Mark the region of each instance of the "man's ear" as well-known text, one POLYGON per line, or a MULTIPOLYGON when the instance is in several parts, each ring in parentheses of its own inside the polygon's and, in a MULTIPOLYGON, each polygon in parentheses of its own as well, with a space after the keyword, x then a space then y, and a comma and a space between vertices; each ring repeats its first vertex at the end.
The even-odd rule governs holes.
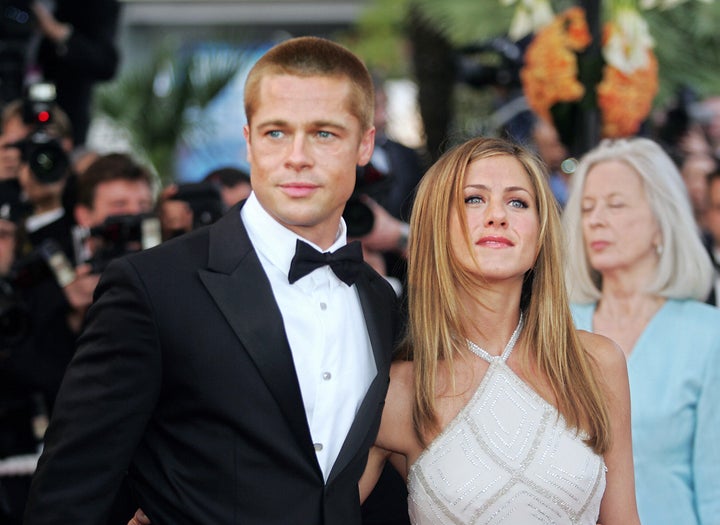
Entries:
POLYGON ((251 142, 250 140, 251 136, 249 123, 243 126, 243 133, 246 143, 246 160, 251 163, 251 142))
POLYGON ((358 154, 358 160, 357 165, 363 166, 367 164, 370 160, 374 149, 375 137, 375 128, 371 127, 364 133, 359 147, 358 154))
POLYGON ((84 205, 77 204, 74 209, 74 213, 75 219, 78 225, 85 227, 90 227, 91 209, 84 205))

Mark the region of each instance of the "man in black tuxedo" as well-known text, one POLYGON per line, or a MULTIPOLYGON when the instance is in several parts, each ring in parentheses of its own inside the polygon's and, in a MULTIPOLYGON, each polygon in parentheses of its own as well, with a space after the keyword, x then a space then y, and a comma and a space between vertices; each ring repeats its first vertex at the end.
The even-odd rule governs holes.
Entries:
POLYGON ((103 273, 76 353, 61 387, 27 505, 26 525, 103 523, 125 473, 136 501, 155 524, 360 524, 358 483, 379 425, 396 329, 395 295, 385 280, 356 257, 359 245, 345 245, 346 231, 340 216, 355 184, 355 167, 369 162, 374 143, 372 81, 364 65, 349 51, 324 39, 304 36, 275 46, 252 68, 245 86, 246 138, 254 193, 217 222, 149 250, 113 261, 103 273), (313 269, 313 259, 326 264, 313 269))

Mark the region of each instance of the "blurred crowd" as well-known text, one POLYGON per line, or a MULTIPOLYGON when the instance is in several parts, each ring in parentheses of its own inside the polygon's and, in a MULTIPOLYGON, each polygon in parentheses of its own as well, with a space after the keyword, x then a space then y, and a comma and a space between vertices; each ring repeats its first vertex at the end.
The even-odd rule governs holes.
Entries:
MULTIPOLYGON (((197 182, 157 187, 157 176, 131 152, 102 153, 86 149, 85 140, 90 119, 91 87, 97 81, 113 78, 119 58, 114 43, 118 12, 117 2, 96 0, 91 3, 98 16, 77 15, 79 2, 60 2, 55 14, 40 5, 35 13, 43 32, 32 71, 38 76, 13 97, 3 99, 0 135, 0 523, 20 523, 24 500, 56 394, 103 268, 113 258, 148 248, 213 222, 252 192, 251 175, 232 165, 198 175, 197 182), (86 27, 84 20, 106 20, 101 26, 86 27)), ((422 154, 394 140, 386 133, 387 97, 378 78, 376 98, 376 148, 369 165, 357 171, 357 187, 345 213, 349 236, 362 240, 365 259, 393 285, 399 297, 404 295, 405 247, 414 191, 427 166, 422 154)), ((714 279, 709 293, 694 298, 717 306, 720 290, 720 95, 670 107, 648 135, 671 159, 686 186, 673 197, 690 202, 697 235, 712 263, 714 279)), ((547 165, 550 185, 560 208, 572 203, 573 180, 580 159, 571 159, 551 124, 535 118, 528 134, 530 144, 547 165)), ((626 333, 612 325, 607 331, 621 340, 626 333)), ((390 480, 394 491, 404 491, 402 480, 390 480)), ((602 266, 588 271, 602 282, 602 266)), ((628 355, 640 336, 628 337, 628 355)), ((658 257, 673 246, 657 244, 658 257)), ((382 517, 368 516, 368 522, 382 523, 382 517)), ((604 282, 612 282, 612 274, 608 272, 604 282)))

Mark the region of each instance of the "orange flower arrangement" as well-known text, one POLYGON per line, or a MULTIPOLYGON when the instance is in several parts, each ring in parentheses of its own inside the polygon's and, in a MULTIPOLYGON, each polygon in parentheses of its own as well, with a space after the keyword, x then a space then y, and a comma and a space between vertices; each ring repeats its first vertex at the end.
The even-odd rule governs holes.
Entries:
POLYGON ((578 54, 585 50, 592 41, 583 8, 572 7, 558 15, 536 34, 525 53, 525 64, 520 73, 524 93, 529 106, 540 118, 553 123, 552 110, 554 104, 579 102, 589 90, 596 89, 597 105, 601 112, 602 126, 601 133, 603 137, 621 137, 635 134, 651 109, 652 101, 658 90, 658 65, 654 54, 649 46, 635 47, 643 54, 640 64, 625 65, 623 56, 615 63, 608 62, 608 57, 617 59, 617 46, 622 36, 621 28, 611 21, 604 26, 603 44, 606 58, 601 82, 596 86, 584 86, 578 77, 578 54), (612 51, 607 45, 611 38, 615 39, 612 51))
MULTIPOLYGON (((648 49, 647 54, 646 65, 636 69, 629 74, 610 64, 605 64, 602 81, 597 85, 597 103, 601 111, 602 127, 601 132, 603 136, 611 138, 631 136, 637 132, 652 108, 652 101, 658 90, 658 62, 653 52, 648 49)), ((615 29, 611 23, 604 26, 604 43, 608 40, 610 35, 615 29)))
POLYGON ((572 7, 554 18, 552 22, 537 34, 528 47, 525 53, 525 64, 520 73, 524 93, 530 107, 543 119, 552 122, 550 110, 556 102, 573 102, 581 99, 585 92, 584 85, 577 79, 578 70, 576 53, 585 50, 592 40, 583 10, 579 7, 572 7))

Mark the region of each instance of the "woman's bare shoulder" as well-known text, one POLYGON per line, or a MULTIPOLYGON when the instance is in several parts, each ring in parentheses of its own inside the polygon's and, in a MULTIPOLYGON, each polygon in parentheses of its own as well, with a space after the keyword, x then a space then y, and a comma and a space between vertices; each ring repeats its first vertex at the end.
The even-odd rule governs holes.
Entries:
POLYGON ((407 405, 412 403, 414 395, 414 377, 415 369, 413 361, 397 361, 392 364, 390 371, 390 381, 386 404, 391 403, 396 406, 406 409, 407 405))
POLYGON ((582 330, 577 331, 581 343, 585 351, 589 353, 606 378, 612 378, 618 376, 625 379, 627 375, 627 358, 620 346, 608 337, 582 330))

